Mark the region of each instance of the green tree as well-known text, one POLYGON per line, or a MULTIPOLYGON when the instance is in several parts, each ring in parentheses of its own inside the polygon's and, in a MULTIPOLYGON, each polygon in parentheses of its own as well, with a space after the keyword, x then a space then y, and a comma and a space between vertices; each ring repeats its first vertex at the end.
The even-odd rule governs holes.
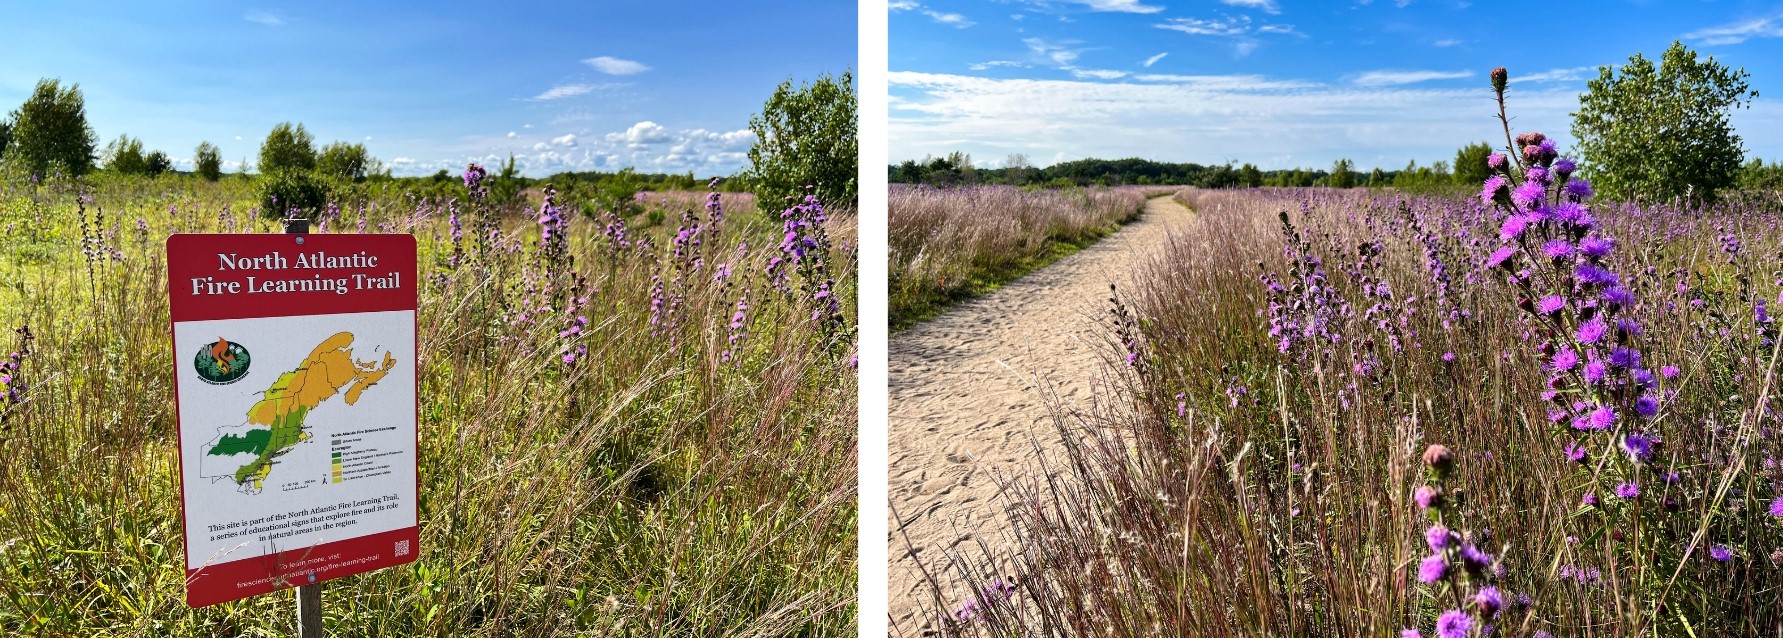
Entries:
POLYGON ((151 177, 159 175, 172 169, 172 163, 170 158, 162 151, 157 150, 148 154, 144 159, 144 172, 151 177))
POLYGON ((1492 149, 1489 144, 1482 142, 1464 146, 1458 149, 1454 162, 1454 177, 1457 182, 1470 185, 1478 185, 1482 183, 1490 176, 1491 172, 1487 164, 1492 149))
POLYGON ((13 124, 10 119, 0 119, 0 157, 4 157, 4 153, 7 146, 10 141, 13 124))
POLYGON ((363 181, 373 161, 363 144, 356 143, 352 144, 337 141, 329 144, 323 148, 315 162, 316 169, 322 175, 355 181, 363 181))
POLYGON ((1004 176, 1008 184, 1021 185, 1027 182, 1032 173, 1032 165, 1026 155, 1021 153, 1012 153, 1006 158, 1004 176))
POLYGON ((1332 171, 1327 180, 1329 187, 1345 189, 1355 186, 1356 180, 1352 161, 1346 158, 1339 158, 1333 165, 1332 171))
POLYGON ((1244 163, 1239 170, 1239 185, 1245 187, 1257 187, 1263 185, 1263 178, 1259 169, 1251 163, 1244 163))
POLYGON ((18 163, 28 170, 38 174, 47 174, 53 169, 64 169, 74 175, 82 175, 93 168, 97 136, 87 121, 83 96, 77 83, 63 88, 58 79, 43 79, 38 82, 31 97, 14 112, 5 151, 5 160, 18 163))
POLYGON ((495 177, 490 183, 489 188, 490 197, 494 203, 503 204, 518 201, 520 192, 523 187, 519 171, 517 169, 514 155, 511 153, 495 177))
POLYGON ((260 172, 266 174, 281 172, 289 170, 309 171, 315 168, 317 160, 313 137, 302 125, 284 122, 275 126, 266 138, 260 148, 258 161, 260 172))
POLYGON ((206 141, 200 143, 195 150, 194 161, 196 172, 205 179, 209 181, 219 181, 221 174, 221 165, 220 150, 214 145, 206 141))
POLYGON ((1743 158, 1741 140, 1732 129, 1729 119, 1732 108, 1748 105, 1758 94, 1748 86, 1745 69, 1733 70, 1709 57, 1699 60, 1695 52, 1676 41, 1662 55, 1658 67, 1637 53, 1618 72, 1610 66, 1600 67, 1598 78, 1589 82, 1572 125, 1585 172, 1602 195, 1611 199, 1661 201, 1682 198, 1713 200, 1717 191, 1734 183, 1743 158))
POLYGON ((747 175, 756 184, 757 195, 771 202, 802 195, 806 185, 814 186, 815 195, 826 204, 854 206, 857 202, 858 148, 857 98, 851 72, 844 72, 839 78, 824 74, 811 84, 795 87, 790 80, 781 83, 759 113, 751 117, 749 127, 756 139, 748 153, 751 165, 747 175))
POLYGON ((142 142, 122 133, 118 138, 107 144, 102 154, 105 169, 121 174, 128 175, 143 174, 147 172, 147 167, 142 142))

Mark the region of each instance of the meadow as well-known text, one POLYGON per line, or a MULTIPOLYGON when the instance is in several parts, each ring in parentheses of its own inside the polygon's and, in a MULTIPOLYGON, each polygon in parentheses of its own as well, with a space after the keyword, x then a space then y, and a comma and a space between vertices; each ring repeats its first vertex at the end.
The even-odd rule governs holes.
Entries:
MULTIPOLYGON (((669 193, 640 195, 641 213, 622 218, 535 188, 524 201, 498 206, 487 195, 493 179, 469 169, 447 198, 372 185, 331 203, 315 217, 314 233, 414 233, 420 246, 420 556, 416 563, 323 584, 326 631, 334 636, 761 635, 851 635, 856 621, 856 216, 815 202, 758 209, 750 194, 669 193)), ((0 379, 0 633, 11 635, 291 636, 296 615, 293 595, 286 591, 194 610, 185 606, 164 241, 170 233, 279 232, 276 215, 264 215, 248 179, 212 182, 172 174, 150 179, 99 174, 80 182, 13 175, 0 182, 0 316, 7 359, 0 379)))
POLYGON ((889 195, 888 229, 889 271, 889 321, 896 331, 938 314, 959 301, 982 295, 1013 279, 1077 251, 1112 232, 1142 214, 1146 199, 1172 190, 1142 187, 1029 189, 1012 186, 975 186, 943 188, 893 183, 889 195))
POLYGON ((1469 195, 1414 195, 1366 189, 1186 189, 1178 196, 1197 213, 1131 281, 1118 287, 1106 316, 1108 389, 1081 409, 1053 403, 1065 448, 1042 452, 1046 479, 1011 480, 1007 488, 1018 515, 1014 574, 962 568, 985 577, 970 592, 936 592, 952 612, 944 622, 957 635, 1428 636, 1757 636, 1783 632, 1783 426, 1779 417, 1777 304, 1783 304, 1783 201, 1773 193, 1745 193, 1712 205, 1638 205, 1595 200, 1588 182, 1540 136, 1521 136, 1526 158, 1496 157, 1493 180, 1469 195))

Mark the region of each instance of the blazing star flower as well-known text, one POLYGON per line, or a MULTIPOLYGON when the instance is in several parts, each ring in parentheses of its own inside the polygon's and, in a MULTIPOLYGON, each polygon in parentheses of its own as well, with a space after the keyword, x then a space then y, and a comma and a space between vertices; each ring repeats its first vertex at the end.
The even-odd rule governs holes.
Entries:
POLYGON ((1444 612, 1438 619, 1436 627, 1436 637, 1441 638, 1467 638, 1471 629, 1472 620, 1464 611, 1456 609, 1444 612))
POLYGON ((1492 557, 1479 549, 1474 544, 1463 544, 1459 551, 1463 564, 1469 572, 1477 573, 1482 571, 1493 562, 1492 557))
POLYGON ((1599 504, 1599 500, 1596 494, 1592 493, 1587 493, 1582 496, 1581 502, 1583 505, 1590 506, 1595 506, 1599 504))
POLYGON ((1496 174, 1489 177, 1484 181, 1480 194, 1480 198, 1483 203, 1490 204, 1507 189, 1508 183, 1505 177, 1496 174))
POLYGON ((1505 246, 1500 248, 1492 253, 1488 258, 1485 264, 1486 268, 1491 268, 1503 266, 1509 268, 1508 262, 1515 254, 1515 249, 1509 246, 1505 246))
POLYGON ((1481 617, 1488 618, 1494 616, 1503 605, 1502 596, 1495 586, 1485 586, 1473 596, 1473 602, 1480 609, 1481 617))
POLYGON ((1565 454, 1569 461, 1580 463, 1584 463, 1587 458, 1587 451, 1585 447, 1575 442, 1570 442, 1565 449, 1565 454))
POLYGON ((1558 295, 1548 295, 1539 300, 1536 305, 1537 309, 1541 314, 1550 315, 1558 312, 1565 307, 1566 303, 1565 299, 1558 295))
POLYGON ((1420 509, 1428 509, 1440 503, 1441 499, 1441 493, 1435 488, 1428 485, 1423 485, 1415 490, 1413 496, 1420 509))
POLYGON ((1550 177, 1549 172, 1546 168, 1539 165, 1529 166, 1526 172, 1526 176, 1529 181, 1538 182, 1544 185, 1550 183, 1550 177))
POLYGON ((1623 446, 1632 458, 1638 461, 1646 461, 1652 456, 1652 442, 1650 438, 1640 434, 1628 434, 1623 441, 1623 446))
POLYGON ((1783 496, 1780 496, 1770 504, 1769 511, 1770 515, 1776 518, 1783 519, 1783 496))
POLYGON ((1669 379, 1675 378, 1680 373, 1680 369, 1674 366, 1665 366, 1661 368, 1661 374, 1664 378, 1669 379))
POLYGON ((1631 368, 1638 367, 1641 361, 1641 355, 1637 350, 1624 346, 1619 346, 1612 350, 1609 357, 1610 364, 1617 367, 1626 369, 1631 368))
POLYGON ((1607 327, 1601 316, 1597 316, 1579 326, 1576 336, 1579 341, 1586 344, 1594 344, 1600 341, 1605 335, 1607 331, 1607 327))
POLYGON ((1428 546, 1435 552, 1440 552, 1449 546, 1455 537, 1454 533, 1446 527, 1439 524, 1429 528, 1425 534, 1428 546))
POLYGON ((1529 208, 1541 202, 1545 190, 1541 182, 1531 181, 1526 181, 1514 189, 1511 194, 1511 201, 1520 208, 1529 208))
POLYGON ((1570 180, 1564 185, 1563 190, 1564 194, 1576 201, 1580 201, 1592 197, 1594 190, 1587 180, 1580 178, 1575 178, 1570 180))
POLYGON ((1528 227, 1528 221, 1523 215, 1511 215, 1505 220, 1501 226, 1500 232, 1501 240, 1510 241, 1517 239, 1528 227))
POLYGON ((1633 293, 1621 286, 1617 286, 1605 290, 1602 295, 1605 302, 1614 306, 1621 307, 1632 305, 1634 301, 1633 293))
POLYGON ((1657 398, 1651 395, 1643 395, 1636 401, 1635 410, 1638 415, 1645 418, 1652 418, 1657 412, 1659 407, 1657 398))
POLYGON ((1608 371, 1608 367, 1606 363, 1600 360, 1593 360, 1586 364, 1584 371, 1584 376, 1587 382, 1591 384, 1597 384, 1603 381, 1608 371))
POLYGON ((1429 556, 1421 562, 1417 576, 1420 581, 1426 584, 1433 584, 1443 579, 1447 573, 1448 566, 1443 557, 1439 554, 1429 556))
POLYGON ((1418 630, 1410 628, 1404 628, 1400 634, 1400 638, 1424 638, 1418 630))
POLYGON ((1713 559, 1719 562, 1726 562, 1732 558, 1732 553, 1730 549, 1724 545, 1717 544, 1712 546, 1709 551, 1709 556, 1713 559))
POLYGON ((1597 236, 1592 236, 1581 240, 1578 247, 1580 252, 1589 258, 1598 259, 1608 255, 1613 248, 1613 244, 1610 240, 1597 236))
POLYGON ((1562 260, 1572 256, 1574 248, 1572 244, 1564 239, 1554 239, 1547 242, 1543 245, 1543 251, 1545 255, 1554 260, 1562 260))
POLYGON ((1607 405, 1599 406, 1599 407, 1587 415, 1586 419, 1590 429, 1597 430, 1603 430, 1608 429, 1614 425, 1617 416, 1613 408, 1607 405))
POLYGON ((1618 284, 1618 278, 1614 273, 1591 264, 1587 263, 1578 265, 1574 274, 1583 282, 1587 284, 1610 286, 1618 284))
POLYGON ((1638 484, 1634 482, 1622 482, 1615 489, 1616 496, 1622 499, 1633 499, 1639 496, 1640 492, 1638 484))
MULTIPOLYGON (((1644 332, 1639 323, 1632 319, 1625 317, 1617 318, 1617 328, 1624 333, 1630 336, 1636 336, 1640 335, 1644 332)), ((1628 302, 1632 305, 1632 299, 1628 302)))
POLYGON ((1564 177, 1576 171, 1576 164, 1571 158, 1562 158, 1554 163, 1553 168, 1554 172, 1564 177))
POLYGON ((1578 362, 1578 356, 1574 351, 1569 348, 1561 348, 1553 357, 1551 364, 1554 369, 1558 371, 1564 371, 1572 369, 1578 362))

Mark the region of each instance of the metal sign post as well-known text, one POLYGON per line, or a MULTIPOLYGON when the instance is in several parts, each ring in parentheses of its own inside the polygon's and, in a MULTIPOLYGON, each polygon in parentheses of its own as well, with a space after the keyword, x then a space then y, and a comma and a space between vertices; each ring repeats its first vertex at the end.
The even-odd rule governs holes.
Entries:
MULTIPOLYGON (((298 638, 323 638, 321 599, 321 583, 301 585, 295 589, 298 608, 298 638)), ((303 235, 309 231, 309 220, 301 218, 284 219, 284 234, 303 235)))

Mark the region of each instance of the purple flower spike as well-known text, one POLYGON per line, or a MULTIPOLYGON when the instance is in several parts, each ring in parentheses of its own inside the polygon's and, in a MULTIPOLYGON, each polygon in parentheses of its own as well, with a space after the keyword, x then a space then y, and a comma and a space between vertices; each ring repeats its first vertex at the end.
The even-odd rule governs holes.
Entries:
POLYGON ((1501 175, 1492 175, 1486 179, 1482 186, 1480 193, 1480 198, 1482 203, 1489 204, 1493 203, 1495 199, 1505 193, 1509 182, 1501 175))
POLYGON ((1671 379, 1676 377, 1680 373, 1680 369, 1674 366, 1663 366, 1661 369, 1661 376, 1667 379, 1671 379))
POLYGON ((1509 246, 1505 246, 1498 249, 1489 256, 1485 264, 1486 268, 1493 268, 1503 266, 1510 269, 1508 262, 1515 254, 1515 249, 1509 246))

